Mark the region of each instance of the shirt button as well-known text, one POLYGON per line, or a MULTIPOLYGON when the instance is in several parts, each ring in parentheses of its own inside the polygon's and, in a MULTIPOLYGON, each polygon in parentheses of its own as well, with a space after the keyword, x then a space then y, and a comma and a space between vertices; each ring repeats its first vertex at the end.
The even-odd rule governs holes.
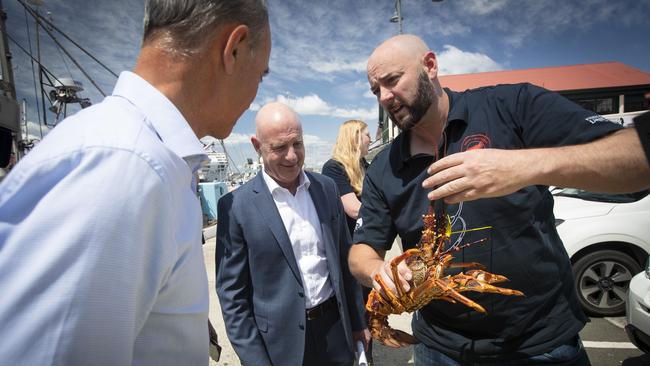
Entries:
POLYGON ((303 323, 299 323, 299 329, 304 330, 304 324, 303 323))
POLYGON ((298 294, 300 298, 301 296, 301 298, 304 297, 304 293, 303 292, 299 292, 298 294))

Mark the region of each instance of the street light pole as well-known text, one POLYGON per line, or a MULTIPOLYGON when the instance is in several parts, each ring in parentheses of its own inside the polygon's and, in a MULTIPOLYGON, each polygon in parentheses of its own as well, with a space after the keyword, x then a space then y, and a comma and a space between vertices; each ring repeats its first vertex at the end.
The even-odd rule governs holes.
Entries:
POLYGON ((396 0, 396 8, 398 20, 399 30, 399 34, 403 34, 402 22, 401 9, 401 0, 396 0))
POLYGON ((401 0, 396 0, 395 3, 395 11, 394 15, 390 18, 390 22, 394 23, 398 23, 399 29, 399 34, 403 34, 402 22, 401 9, 401 0))
MULTIPOLYGON (((384 113, 380 113, 380 124, 383 128, 388 130, 388 138, 390 142, 396 136, 395 130, 395 126, 393 122, 388 118, 388 113, 382 112, 384 113)), ((399 35, 403 34, 402 18, 401 13, 401 0, 395 0, 395 10, 394 14, 390 19, 390 23, 398 23, 399 31, 399 35)), ((442 2, 444 0, 430 0, 434 3, 442 2)))
MULTIPOLYGON (((403 19, 401 15, 401 0, 395 0, 395 11, 394 15, 390 18, 390 22, 394 23, 398 23, 399 29, 399 34, 403 34, 402 19, 403 21, 403 19)), ((444 0, 430 0, 434 3, 442 2, 444 0)))

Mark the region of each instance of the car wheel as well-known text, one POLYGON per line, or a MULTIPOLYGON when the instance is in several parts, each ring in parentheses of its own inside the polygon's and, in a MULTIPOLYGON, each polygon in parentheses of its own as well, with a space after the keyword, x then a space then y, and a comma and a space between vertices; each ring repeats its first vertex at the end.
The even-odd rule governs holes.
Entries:
POLYGON ((630 281, 633 276, 641 271, 639 264, 631 257, 621 252, 612 250, 601 250, 589 254, 577 260, 573 266, 573 272, 578 298, 584 310, 590 315, 603 316, 616 316, 625 314, 625 303, 630 281))

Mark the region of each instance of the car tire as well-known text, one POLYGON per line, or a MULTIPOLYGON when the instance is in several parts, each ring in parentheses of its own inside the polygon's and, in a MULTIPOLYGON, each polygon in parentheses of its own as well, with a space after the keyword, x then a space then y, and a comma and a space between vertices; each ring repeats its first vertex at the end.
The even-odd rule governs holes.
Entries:
POLYGON ((619 316, 625 314, 625 303, 630 281, 633 276, 641 271, 641 267, 633 258, 626 254, 615 250, 601 250, 584 255, 573 264, 573 272, 578 299, 584 311, 590 315, 603 316, 619 316))

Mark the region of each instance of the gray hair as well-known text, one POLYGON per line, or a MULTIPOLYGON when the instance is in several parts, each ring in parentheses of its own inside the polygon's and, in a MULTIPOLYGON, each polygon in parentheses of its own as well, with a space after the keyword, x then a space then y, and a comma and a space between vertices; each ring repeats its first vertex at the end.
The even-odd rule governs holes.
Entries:
POLYGON ((200 51, 205 44, 213 39, 216 34, 215 30, 224 25, 238 23, 247 25, 250 29, 251 47, 254 47, 268 25, 268 13, 266 0, 147 0, 145 7, 143 44, 155 39, 160 41, 161 46, 169 52, 187 56, 194 54, 200 51))

